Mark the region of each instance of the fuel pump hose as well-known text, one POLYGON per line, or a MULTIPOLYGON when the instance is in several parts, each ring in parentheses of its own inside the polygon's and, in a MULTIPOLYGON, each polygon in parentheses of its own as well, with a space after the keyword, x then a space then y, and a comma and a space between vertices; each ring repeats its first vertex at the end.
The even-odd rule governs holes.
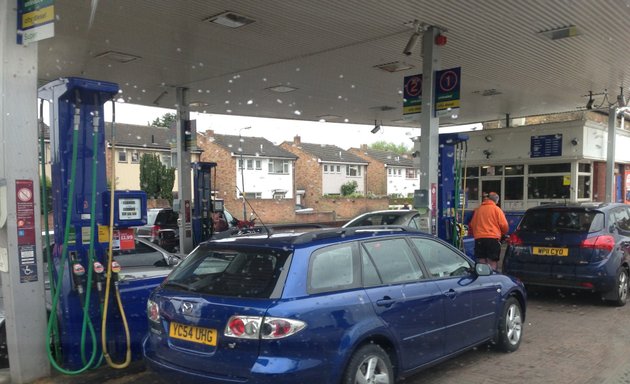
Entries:
MULTIPOLYGON (((70 175, 67 197, 67 204, 64 235, 64 240, 62 246, 62 255, 60 263, 57 287, 63 280, 64 271, 68 256, 68 247, 69 235, 71 224, 75 187, 76 169, 77 165, 80 117, 80 109, 77 105, 75 109, 74 122, 72 138, 72 155, 70 175)), ((97 353, 97 348, 96 337, 94 329, 90 322, 88 327, 93 338, 91 355, 89 361, 84 366, 77 370, 69 370, 60 366, 55 359, 52 354, 50 343, 47 344, 47 355, 52 366, 61 373, 69 375, 76 375, 82 373, 91 368, 97 353)), ((47 328, 47 337, 50 341, 53 325, 57 323, 53 319, 56 315, 61 289, 57 289, 52 299, 52 306, 47 328)), ((83 309, 84 320, 90 316, 84 304, 83 309)), ((82 336, 82 349, 85 345, 85 340, 82 336)), ((79 99, 77 95, 77 104, 79 99)))
POLYGON ((112 160, 115 153, 114 126, 115 122, 115 102, 112 102, 112 136, 110 153, 112 157, 111 166, 111 182, 110 204, 109 241, 106 280, 104 304, 102 314, 101 335, 101 339, 103 354, 109 366, 116 369, 124 369, 131 363, 131 348, 130 333, 119 290, 118 289, 118 284, 116 281, 115 294, 125 333, 126 345, 126 356, 123 363, 115 363, 109 354, 107 348, 107 322, 109 299, 111 285, 112 271, 113 251, 112 247, 113 243, 114 208, 115 182, 115 162, 112 160))

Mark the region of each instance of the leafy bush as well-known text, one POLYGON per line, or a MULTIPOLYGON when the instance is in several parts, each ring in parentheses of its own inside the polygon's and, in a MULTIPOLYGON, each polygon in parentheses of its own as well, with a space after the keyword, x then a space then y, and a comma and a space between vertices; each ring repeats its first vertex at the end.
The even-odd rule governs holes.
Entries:
POLYGON ((353 195, 358 187, 358 183, 357 182, 353 180, 346 183, 341 186, 341 195, 344 196, 348 196, 353 195))

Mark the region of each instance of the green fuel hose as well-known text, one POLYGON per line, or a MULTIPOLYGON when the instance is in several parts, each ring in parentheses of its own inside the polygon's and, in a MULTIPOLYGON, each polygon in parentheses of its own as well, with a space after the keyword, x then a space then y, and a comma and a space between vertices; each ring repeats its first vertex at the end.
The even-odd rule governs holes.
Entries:
MULTIPOLYGON (((64 233, 64 240, 62 246, 62 253, 57 284, 63 281, 64 271, 68 256, 68 243, 72 216, 75 186, 75 182, 78 153, 78 146, 80 119, 80 109, 77 107, 75 111, 73 132, 72 139, 72 155, 70 175, 67 198, 67 206, 64 233)), ((88 362, 81 368, 77 370, 68 370, 60 366, 52 355, 50 343, 47 346, 47 355, 52 366, 58 371, 67 375, 76 375, 86 371, 91 368, 96 357, 97 351, 96 335, 92 324, 89 320, 89 307, 84 304, 83 309, 84 322, 89 330, 93 339, 92 346, 91 356, 88 362)), ((53 324, 56 324, 56 315, 61 289, 57 289, 52 299, 52 306, 47 328, 47 338, 50 340, 52 334, 53 324)), ((82 355, 85 347, 85 333, 83 333, 81 341, 82 355)), ((86 302, 89 305, 89 300, 90 294, 86 291, 86 302)), ((91 282, 91 276, 87 277, 91 282)))

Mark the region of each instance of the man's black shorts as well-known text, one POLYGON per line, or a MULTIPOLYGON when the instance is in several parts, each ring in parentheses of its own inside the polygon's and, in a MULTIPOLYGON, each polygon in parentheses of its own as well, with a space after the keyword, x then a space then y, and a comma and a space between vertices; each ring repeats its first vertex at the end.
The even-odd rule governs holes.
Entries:
POLYGON ((492 260, 499 260, 500 258, 501 244, 499 239, 487 238, 480 238, 475 240, 475 244, 474 255, 476 259, 485 258, 492 260))

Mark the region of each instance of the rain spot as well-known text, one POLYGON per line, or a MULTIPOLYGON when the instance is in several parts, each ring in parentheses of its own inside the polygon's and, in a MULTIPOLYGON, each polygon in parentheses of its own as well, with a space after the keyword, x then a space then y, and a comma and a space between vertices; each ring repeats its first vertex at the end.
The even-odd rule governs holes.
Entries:
POLYGON ((253 99, 252 101, 251 99, 247 101, 247 105, 252 105, 253 103, 253 99))
POLYGON ((296 109, 293 113, 296 115, 299 115, 297 116, 301 115, 301 111, 297 110, 296 109))

